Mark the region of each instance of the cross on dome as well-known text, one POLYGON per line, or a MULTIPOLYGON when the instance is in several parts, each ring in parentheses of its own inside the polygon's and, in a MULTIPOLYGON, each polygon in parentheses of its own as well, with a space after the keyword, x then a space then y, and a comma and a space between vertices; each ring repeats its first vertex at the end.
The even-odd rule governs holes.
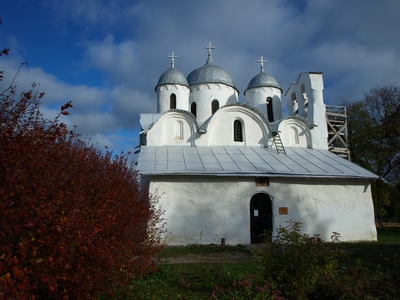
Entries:
POLYGON ((268 62, 266 61, 268 60, 264 60, 263 57, 262 55, 259 60, 256 61, 259 62, 261 66, 261 71, 264 72, 264 63, 268 62))
POLYGON ((210 44, 212 43, 210 41, 208 45, 208 46, 205 47, 205 50, 206 48, 209 54, 207 55, 212 56, 212 50, 216 48, 210 44))
POLYGON ((171 59, 171 67, 174 68, 175 57, 176 58, 177 58, 179 57, 174 55, 174 51, 172 51, 172 55, 167 57, 171 59))

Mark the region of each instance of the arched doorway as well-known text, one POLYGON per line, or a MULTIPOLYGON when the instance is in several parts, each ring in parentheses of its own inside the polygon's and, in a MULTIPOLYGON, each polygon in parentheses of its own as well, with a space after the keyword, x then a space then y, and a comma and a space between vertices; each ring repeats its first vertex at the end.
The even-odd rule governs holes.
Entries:
POLYGON ((260 235, 266 230, 272 230, 272 203, 271 199, 267 194, 263 193, 259 193, 254 195, 251 199, 250 204, 250 219, 251 243, 263 243, 264 237, 260 235))

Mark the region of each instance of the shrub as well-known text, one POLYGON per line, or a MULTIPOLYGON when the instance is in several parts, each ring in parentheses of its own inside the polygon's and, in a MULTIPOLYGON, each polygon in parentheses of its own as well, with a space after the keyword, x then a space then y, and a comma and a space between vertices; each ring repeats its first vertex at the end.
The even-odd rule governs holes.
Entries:
POLYGON ((127 165, 127 156, 123 154, 115 156, 110 152, 103 153, 82 141, 59 120, 72 108, 71 101, 61 107, 61 111, 52 122, 41 117, 39 106, 44 93, 39 93, 35 84, 31 90, 18 97, 13 85, 0 95, 0 277, 0 299, 68 299, 80 299, 95 298, 100 292, 111 293, 116 287, 128 285, 132 279, 142 276, 155 268, 153 258, 160 249, 160 212, 156 207, 156 199, 148 195, 147 190, 140 187, 136 171, 127 165))
POLYGON ((233 280, 232 285, 224 288, 219 286, 215 286, 211 294, 211 299, 221 299, 219 300, 228 299, 242 300, 253 299, 260 299, 281 300, 285 300, 282 294, 279 290, 274 289, 272 284, 265 280, 260 284, 255 282, 255 276, 249 275, 239 280, 233 280))
MULTIPOLYGON (((263 247, 255 249, 254 253, 256 258, 261 262, 264 278, 276 284, 278 289, 284 290, 286 296, 290 298, 299 299, 307 299, 306 295, 314 290, 321 278, 328 278, 332 276, 337 268, 337 257, 339 252, 324 242, 317 236, 310 237, 308 234, 301 234, 301 222, 289 221, 287 226, 278 228, 275 240, 265 239, 265 243, 263 247)), ((334 233, 333 237, 336 242, 338 239, 338 234, 334 233)))

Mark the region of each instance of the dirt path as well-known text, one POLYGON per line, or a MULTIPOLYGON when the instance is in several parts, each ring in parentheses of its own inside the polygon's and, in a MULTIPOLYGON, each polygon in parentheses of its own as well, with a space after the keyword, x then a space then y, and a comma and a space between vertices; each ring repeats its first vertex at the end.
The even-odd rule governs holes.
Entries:
POLYGON ((214 262, 234 262, 247 261, 251 261, 255 260, 252 254, 248 252, 232 251, 234 252, 218 253, 196 254, 191 254, 185 255, 178 257, 170 257, 162 259, 162 263, 172 264, 187 263, 191 263, 214 262))

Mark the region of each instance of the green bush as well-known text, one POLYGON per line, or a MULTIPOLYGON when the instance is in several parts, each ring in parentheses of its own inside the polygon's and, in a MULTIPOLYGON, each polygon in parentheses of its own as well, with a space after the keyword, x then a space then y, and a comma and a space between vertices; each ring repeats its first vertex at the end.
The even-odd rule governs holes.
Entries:
MULTIPOLYGON (((301 234, 301 223, 290 220, 287 226, 278 228, 274 241, 266 238, 263 246, 254 250, 255 257, 262 263, 262 271, 264 278, 275 284, 277 288, 284 291, 286 296, 293 299, 307 299, 307 294, 313 292, 321 278, 329 278, 333 276, 337 268, 337 259, 339 251, 334 248, 332 244, 324 243, 317 234, 311 237, 307 234, 301 234)), ((333 241, 338 241, 339 235, 337 232, 332 235, 333 241)))
POLYGON ((255 282, 256 277, 252 275, 248 275, 240 280, 233 280, 232 285, 224 288, 219 286, 214 286, 211 296, 212 299, 218 299, 220 300, 227 299, 243 300, 254 299, 285 300, 280 291, 273 288, 273 285, 266 280, 260 284, 255 282))

